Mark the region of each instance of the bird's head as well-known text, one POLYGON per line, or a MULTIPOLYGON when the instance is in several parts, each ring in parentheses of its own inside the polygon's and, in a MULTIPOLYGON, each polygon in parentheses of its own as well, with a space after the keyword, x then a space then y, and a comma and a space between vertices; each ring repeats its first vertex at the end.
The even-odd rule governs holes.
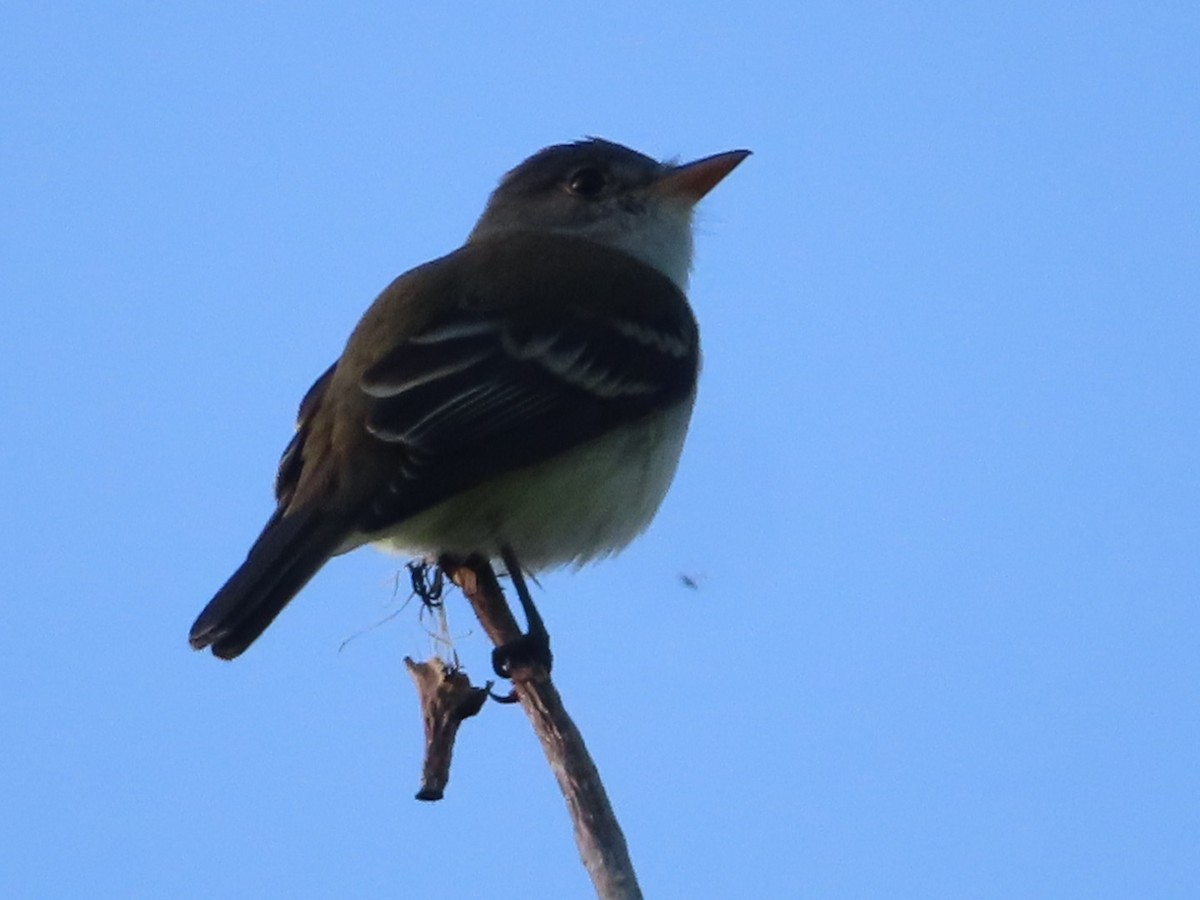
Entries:
POLYGON ((686 287, 692 259, 692 216, 694 205, 750 153, 746 150, 730 151, 685 164, 664 163, 615 143, 594 138, 545 148, 523 162, 504 176, 467 240, 477 241, 516 231, 569 234, 615 248, 649 264, 673 280, 682 289, 686 287))

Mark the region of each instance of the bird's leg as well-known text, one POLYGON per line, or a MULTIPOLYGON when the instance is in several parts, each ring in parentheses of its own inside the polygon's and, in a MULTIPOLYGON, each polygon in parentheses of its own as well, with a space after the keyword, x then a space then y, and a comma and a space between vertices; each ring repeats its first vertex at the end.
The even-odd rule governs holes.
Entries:
POLYGON ((514 672, 520 668, 539 667, 548 674, 552 666, 552 657, 547 629, 529 593, 519 561, 510 546, 502 546, 501 557, 518 596, 527 624, 527 629, 524 634, 495 648, 492 657, 494 671, 501 677, 511 678, 514 672))

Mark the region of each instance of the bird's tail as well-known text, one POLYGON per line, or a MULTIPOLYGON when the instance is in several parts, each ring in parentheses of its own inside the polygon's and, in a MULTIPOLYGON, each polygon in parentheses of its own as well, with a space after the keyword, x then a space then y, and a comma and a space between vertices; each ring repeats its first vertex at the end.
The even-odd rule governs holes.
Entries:
POLYGON ((200 614, 191 628, 189 641, 196 650, 211 647, 214 656, 232 660, 250 646, 335 552, 346 535, 346 526, 326 511, 311 509, 278 514, 270 520, 250 550, 246 560, 217 593, 200 614))

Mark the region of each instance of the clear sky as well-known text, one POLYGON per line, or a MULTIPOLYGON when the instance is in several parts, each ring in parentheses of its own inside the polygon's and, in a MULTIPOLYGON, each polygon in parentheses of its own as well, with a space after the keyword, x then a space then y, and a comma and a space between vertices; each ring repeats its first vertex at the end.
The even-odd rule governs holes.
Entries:
MULTIPOLYGON (((554 639, 557 681, 602 770, 648 897, 1200 897, 1200 389, 1200 20, 1195 3, 609 3, 599 4, 6 3, 0 20, 0 380, 4 645, 0 664, 0 895, 11 897, 589 897, 556 783, 520 711, 495 706, 465 726, 445 802, 417 803, 421 727, 402 657, 431 651, 423 623, 392 589, 399 561, 365 550, 331 563, 245 657, 227 665, 187 648, 190 621, 239 561, 271 508, 271 480, 301 394, 332 359, 369 300, 397 273, 458 246, 499 175, 540 146, 593 134, 680 159, 746 146, 756 153, 703 203, 692 292, 706 352, 698 409, 677 481, 652 530, 617 560, 544 578, 538 595, 554 639)), ((488 645, 458 600, 450 618, 470 672, 486 674, 488 645)))

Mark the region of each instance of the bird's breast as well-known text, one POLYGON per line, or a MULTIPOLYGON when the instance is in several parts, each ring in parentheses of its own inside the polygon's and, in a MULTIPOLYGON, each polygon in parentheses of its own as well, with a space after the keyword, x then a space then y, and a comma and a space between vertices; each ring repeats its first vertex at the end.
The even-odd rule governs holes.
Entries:
POLYGON ((385 532, 366 538, 381 549, 413 556, 436 557, 445 553, 461 556, 477 553, 495 557, 503 545, 511 546, 527 570, 536 571, 566 564, 580 565, 620 550, 649 525, 666 494, 675 473, 685 437, 694 395, 678 405, 639 422, 629 424, 549 460, 512 472, 459 494, 404 521, 385 532))

